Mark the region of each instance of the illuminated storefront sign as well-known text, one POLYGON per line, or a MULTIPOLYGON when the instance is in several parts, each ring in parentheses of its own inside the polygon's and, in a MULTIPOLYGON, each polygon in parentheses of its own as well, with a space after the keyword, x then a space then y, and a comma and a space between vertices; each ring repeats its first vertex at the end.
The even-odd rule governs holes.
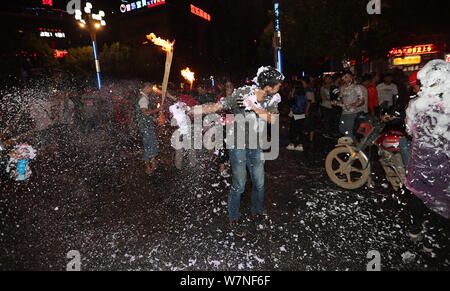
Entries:
POLYGON ((42 0, 42 4, 44 5, 53 6, 53 1, 51 0, 42 0))
POLYGON ((145 8, 145 7, 150 8, 165 4, 165 0, 140 0, 127 4, 121 4, 120 7, 120 11, 123 13, 138 9, 145 8))
POLYGON ((430 54, 437 53, 439 52, 435 50, 435 45, 433 44, 430 44, 426 45, 410 46, 399 48, 395 48, 390 51, 388 56, 390 57, 397 56, 410 56, 415 55, 430 54))
POLYGON ((55 58, 63 58, 68 55, 68 51, 64 50, 55 50, 54 55, 55 58))
POLYGON ((61 38, 65 38, 65 33, 60 29, 53 29, 43 28, 39 28, 40 33, 40 37, 52 37, 61 38))
POLYGON ((208 21, 211 21, 211 15, 207 13, 201 9, 191 4, 190 6, 191 8, 191 13, 196 15, 208 21))
POLYGON ((402 65, 409 65, 420 64, 421 62, 421 56, 408 56, 410 57, 401 58, 403 57, 394 58, 393 61, 393 65, 397 66, 402 65))

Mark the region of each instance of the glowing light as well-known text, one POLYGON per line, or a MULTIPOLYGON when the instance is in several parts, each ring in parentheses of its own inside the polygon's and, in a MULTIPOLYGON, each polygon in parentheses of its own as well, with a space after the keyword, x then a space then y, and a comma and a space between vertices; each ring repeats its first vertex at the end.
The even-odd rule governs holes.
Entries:
POLYGON ((158 37, 153 33, 150 34, 146 36, 148 40, 152 41, 155 45, 161 46, 164 51, 168 52, 172 51, 174 43, 167 40, 162 39, 158 37))
POLYGON ((102 26, 98 23, 96 23, 95 26, 97 29, 101 27, 102 26))
POLYGON ((165 0, 140 0, 131 3, 125 4, 121 4, 120 7, 120 11, 123 13, 129 12, 135 10, 147 7, 148 8, 150 8, 165 4, 165 0))
POLYGON ((401 56, 411 56, 416 55, 429 54, 438 53, 438 51, 436 51, 435 46, 434 44, 429 44, 425 45, 407 46, 406 47, 398 48, 394 48, 389 51, 389 57, 396 56, 396 57, 401 56))
POLYGON ((190 70, 188 67, 187 68, 181 71, 181 75, 188 81, 191 83, 194 81, 195 81, 195 73, 191 71, 190 70))
POLYGON ((160 94, 161 94, 161 91, 155 84, 152 89, 155 93, 160 94))
POLYGON ((421 56, 419 55, 415 56, 410 56, 402 58, 403 57, 395 58, 393 60, 393 65, 397 66, 398 65, 405 65, 420 64, 421 62, 421 56))
POLYGON ((211 15, 207 13, 201 9, 191 4, 190 6, 191 8, 191 13, 196 15, 208 21, 211 21, 211 15))
POLYGON ((55 50, 54 55, 55 58, 63 58, 68 55, 68 51, 64 50, 63 51, 59 50, 55 50))

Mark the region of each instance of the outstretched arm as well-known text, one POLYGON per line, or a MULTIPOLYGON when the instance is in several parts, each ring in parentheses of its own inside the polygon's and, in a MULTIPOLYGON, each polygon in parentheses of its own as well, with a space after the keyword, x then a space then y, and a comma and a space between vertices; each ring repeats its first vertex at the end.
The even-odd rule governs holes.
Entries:
POLYGON ((187 114, 191 114, 198 115, 207 114, 223 110, 223 105, 220 103, 209 103, 211 104, 206 104, 198 106, 193 107, 187 114))
POLYGON ((143 114, 147 116, 150 115, 157 113, 157 112, 161 111, 161 107, 160 107, 153 109, 149 109, 141 108, 143 114))

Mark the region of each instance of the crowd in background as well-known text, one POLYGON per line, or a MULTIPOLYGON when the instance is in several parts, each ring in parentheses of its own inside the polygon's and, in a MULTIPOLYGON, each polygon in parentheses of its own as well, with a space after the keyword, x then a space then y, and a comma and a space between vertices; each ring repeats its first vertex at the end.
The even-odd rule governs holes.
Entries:
POLYGON ((325 138, 337 138, 343 136, 351 137, 354 141, 358 142, 357 128, 369 116, 373 117, 382 113, 397 113, 405 111, 410 97, 408 78, 403 72, 393 72, 382 75, 377 73, 367 74, 357 78, 350 70, 339 73, 317 77, 303 78, 286 83, 282 94, 283 98, 284 112, 289 112, 290 122, 290 142, 286 149, 291 150, 303 151, 305 142, 313 146, 315 134, 320 131, 325 138))
MULTIPOLYGON (((139 134, 139 113, 141 109, 138 103, 145 84, 140 81, 105 81, 101 90, 97 90, 91 87, 70 83, 71 79, 62 72, 55 72, 50 90, 44 85, 40 87, 29 83, 23 91, 30 97, 21 99, 22 104, 15 105, 21 108, 14 113, 26 113, 19 122, 21 132, 29 132, 28 140, 38 149, 55 150, 62 140, 73 142, 86 143, 92 140, 92 134, 99 134, 103 140, 119 135, 125 137, 139 134)), ((401 71, 386 75, 370 74, 357 78, 348 70, 341 74, 327 75, 320 77, 312 77, 286 82, 280 92, 282 99, 280 110, 281 115, 290 117, 290 129, 288 150, 302 151, 308 146, 313 147, 317 132, 330 139, 347 136, 357 141, 358 137, 355 133, 360 123, 369 115, 373 116, 381 109, 387 112, 404 112, 409 99, 407 77, 401 71)), ((229 77, 215 78, 214 86, 210 79, 196 81, 192 89, 187 85, 179 87, 169 83, 167 96, 162 107, 151 114, 151 118, 157 125, 170 124, 169 106, 177 102, 182 102, 191 107, 197 105, 218 102, 222 97, 230 96, 233 90, 246 82, 234 83, 229 77)), ((148 91, 153 109, 161 105, 161 87, 151 82, 148 91)), ((2 103, 2 123, 6 125, 11 118, 11 103, 5 99, 2 103)), ((219 155, 220 172, 228 176, 225 167, 228 155, 224 149, 215 154, 219 155)), ((193 152, 180 152, 175 152, 174 163, 177 169, 181 168, 183 158, 186 154, 193 156, 193 152)), ((227 120, 225 112, 220 122, 224 126, 233 120, 227 120)), ((146 165, 146 173, 151 172, 146 165)), ((189 157, 192 163, 196 158, 189 157)))

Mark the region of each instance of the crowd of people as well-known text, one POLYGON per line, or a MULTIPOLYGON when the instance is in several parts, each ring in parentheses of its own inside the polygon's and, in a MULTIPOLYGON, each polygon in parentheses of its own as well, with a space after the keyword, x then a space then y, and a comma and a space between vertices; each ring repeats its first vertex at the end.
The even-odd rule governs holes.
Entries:
MULTIPOLYGON (((235 84, 228 78, 216 78, 216 86, 212 86, 210 80, 201 80, 195 83, 193 90, 169 85, 166 99, 162 100, 162 88, 155 83, 146 83, 138 81, 116 81, 106 82, 100 92, 88 87, 68 86, 61 72, 53 78, 54 85, 50 91, 44 86, 31 90, 30 99, 21 99, 20 110, 16 110, 16 117, 5 127, 9 130, 13 123, 21 123, 22 134, 7 138, 8 133, 4 131, 0 137, 2 149, 8 148, 20 140, 25 140, 36 148, 38 153, 57 150, 60 144, 69 141, 83 143, 97 133, 102 140, 118 134, 140 136, 143 148, 143 170, 147 176, 154 176, 158 170, 159 150, 160 143, 156 129, 162 125, 169 126, 171 118, 168 107, 180 102, 190 109, 186 114, 191 118, 196 115, 218 112, 222 114, 220 122, 224 129, 233 122, 233 114, 252 115, 271 124, 282 113, 290 117, 290 132, 287 150, 305 151, 314 144, 318 134, 330 139, 336 139, 342 136, 349 136, 357 143, 360 138, 357 133, 358 126, 368 117, 397 115, 402 117, 397 125, 404 128, 404 117, 410 98, 419 92, 420 86, 417 80, 417 72, 411 75, 409 82, 404 74, 367 74, 357 78, 350 70, 317 78, 313 77, 284 82, 284 76, 271 67, 262 67, 252 84, 235 84), (255 97, 254 102, 248 102, 249 95, 255 97)), ((232 180, 228 203, 230 227, 237 236, 245 236, 246 230, 239 220, 240 198, 245 188, 248 165, 253 184, 252 201, 252 213, 258 230, 264 230, 264 163, 261 159, 261 147, 251 148, 247 145, 243 149, 220 150, 216 152, 218 169, 223 177, 230 177, 226 165, 230 165, 232 180)), ((16 167, 21 167, 20 180, 30 177, 26 173, 28 165, 20 165, 20 156, 28 161, 31 153, 35 155, 34 149, 22 145, 10 151, 10 158, 2 159, 2 167, 6 168, 15 157, 16 167)), ((181 170, 185 160, 194 165, 197 161, 195 150, 176 149, 172 161, 174 168, 181 170)), ((407 165, 411 140, 406 137, 402 140, 405 167, 407 165)), ((18 180, 19 172, 15 171, 11 178, 18 180)), ((2 108, 4 114, 9 108, 2 108)), ((411 236, 418 234, 412 231, 411 236)), ((418 208, 416 200, 414 208, 418 208)))
POLYGON ((336 73, 332 75, 325 75, 319 78, 313 77, 305 78, 287 83, 282 94, 285 99, 284 106, 289 106, 290 128, 290 142, 286 148, 290 150, 304 151, 304 143, 313 143, 316 132, 320 132, 327 138, 337 138, 341 136, 347 136, 358 142, 357 128, 369 116, 373 117, 382 113, 404 112, 411 96, 412 90, 407 81, 406 75, 389 73, 382 75, 376 73, 366 74, 358 78, 349 70, 341 73, 336 73))

